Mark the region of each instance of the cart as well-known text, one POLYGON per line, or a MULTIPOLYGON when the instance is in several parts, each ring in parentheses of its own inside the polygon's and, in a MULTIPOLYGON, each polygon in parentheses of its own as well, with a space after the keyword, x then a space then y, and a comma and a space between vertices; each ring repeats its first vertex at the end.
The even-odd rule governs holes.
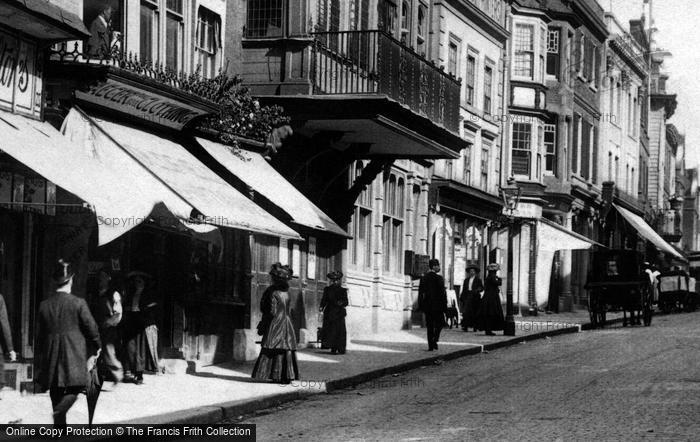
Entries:
POLYGON ((690 288, 693 282, 685 270, 674 270, 662 273, 657 277, 659 294, 658 305, 660 310, 665 313, 688 311, 694 311, 697 307, 697 294, 694 287, 690 288))
POLYGON ((652 318, 652 293, 650 281, 642 266, 643 260, 641 253, 631 250, 613 250, 596 251, 592 255, 591 268, 585 288, 588 292, 589 298, 588 306, 592 328, 603 327, 606 320, 606 313, 610 311, 624 311, 623 327, 628 325, 627 312, 630 316, 629 325, 641 324, 642 319, 645 326, 650 326, 652 318))

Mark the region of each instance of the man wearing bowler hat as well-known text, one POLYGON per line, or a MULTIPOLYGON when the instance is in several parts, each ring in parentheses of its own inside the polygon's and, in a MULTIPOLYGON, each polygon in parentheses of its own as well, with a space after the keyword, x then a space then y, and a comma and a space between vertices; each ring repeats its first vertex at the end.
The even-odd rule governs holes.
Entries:
POLYGON ((420 279, 418 301, 420 310, 425 314, 426 322, 429 351, 437 350, 441 330, 445 323, 444 315, 447 310, 447 296, 443 277, 438 274, 440 270, 440 261, 432 258, 429 262, 429 271, 420 279))
POLYGON ((462 329, 467 332, 469 327, 473 327, 475 332, 477 331, 477 315, 481 299, 481 294, 484 289, 483 283, 478 274, 479 269, 477 265, 468 265, 467 270, 468 274, 462 286, 462 293, 460 297, 460 304, 462 308, 462 329))
POLYGON ((85 300, 76 296, 71 293, 74 273, 71 264, 61 259, 55 265, 52 276, 56 289, 39 305, 37 344, 37 382, 42 392, 49 390, 53 408, 54 427, 65 428, 67 413, 87 383, 88 367, 92 366, 100 353, 101 343, 97 325, 85 300), (95 355, 88 358, 88 354, 95 355))

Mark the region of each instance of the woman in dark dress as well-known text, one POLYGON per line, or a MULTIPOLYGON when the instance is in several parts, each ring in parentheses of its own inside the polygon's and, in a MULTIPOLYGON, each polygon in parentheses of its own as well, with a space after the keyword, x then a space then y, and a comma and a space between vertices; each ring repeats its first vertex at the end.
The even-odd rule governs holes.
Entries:
POLYGON ((288 292, 289 286, 288 281, 292 276, 292 271, 288 266, 274 263, 270 272, 274 288, 269 297, 269 301, 261 302, 261 307, 269 310, 262 312, 264 316, 269 315, 270 320, 264 332, 261 344, 261 351, 252 373, 252 378, 262 380, 271 380, 278 383, 289 383, 295 379, 299 379, 298 367, 296 354, 297 342, 293 325, 289 316, 289 297, 288 292))
POLYGON ((493 263, 488 266, 488 273, 484 285, 484 295, 481 301, 478 317, 479 328, 485 330, 485 335, 494 336, 493 330, 504 330, 504 317, 501 303, 500 294, 501 278, 495 275, 499 268, 498 264, 493 263))
POLYGON ((348 304, 347 289, 342 287, 341 284, 343 273, 339 271, 333 271, 327 275, 332 284, 325 288, 319 309, 323 312, 322 337, 322 348, 330 348, 332 354, 338 353, 344 354, 346 350, 346 326, 345 322, 346 308, 348 304))
POLYGON ((138 385, 143 384, 143 373, 146 363, 148 343, 145 330, 150 308, 154 306, 144 293, 148 274, 144 272, 132 271, 127 275, 130 285, 123 303, 122 331, 124 350, 124 354, 122 360, 125 372, 124 382, 132 382, 138 385))

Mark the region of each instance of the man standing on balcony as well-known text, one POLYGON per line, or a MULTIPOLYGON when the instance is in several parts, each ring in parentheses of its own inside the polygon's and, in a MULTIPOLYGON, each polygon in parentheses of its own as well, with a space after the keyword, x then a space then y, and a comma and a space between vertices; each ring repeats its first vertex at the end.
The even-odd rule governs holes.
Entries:
POLYGON ((102 11, 93 21, 90 26, 90 31, 91 35, 87 44, 87 51, 91 56, 95 56, 101 58, 106 58, 110 53, 112 34, 112 29, 111 18, 113 11, 112 6, 106 5, 102 11))
POLYGON ((447 296, 443 277, 438 274, 440 270, 440 261, 432 258, 429 262, 429 271, 421 278, 419 286, 418 302, 419 308, 425 314, 427 331, 427 337, 430 351, 438 349, 438 344, 441 330, 445 323, 444 315, 447 309, 447 296))

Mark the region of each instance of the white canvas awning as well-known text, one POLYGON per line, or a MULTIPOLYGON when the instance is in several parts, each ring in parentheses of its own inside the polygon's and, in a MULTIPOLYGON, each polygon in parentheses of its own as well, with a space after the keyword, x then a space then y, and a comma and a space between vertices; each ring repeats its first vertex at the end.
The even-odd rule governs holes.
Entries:
POLYGON ((270 165, 259 153, 240 150, 234 154, 228 146, 202 138, 196 138, 199 143, 213 158, 250 187, 286 212, 293 223, 321 231, 348 237, 347 232, 339 226, 327 215, 307 198, 270 165))
POLYGON ((536 289, 536 300, 538 305, 544 305, 547 301, 549 297, 550 283, 554 253, 559 250, 585 250, 590 248, 595 245, 602 246, 598 243, 549 220, 543 218, 538 220, 536 229, 537 233, 536 289))
POLYGON ((650 226, 639 216, 624 208, 618 205, 612 204, 615 208, 629 223, 633 227, 637 230, 639 234, 651 242, 661 251, 670 254, 679 259, 687 263, 687 259, 675 248, 667 242, 650 226))
MULTIPOLYGON (((101 164, 102 168, 115 170, 120 176, 119 182, 128 182, 128 188, 110 192, 107 203, 119 207, 119 215, 129 223, 132 218, 145 219, 156 204, 163 203, 171 213, 188 226, 194 210, 200 215, 203 224, 241 229, 273 236, 300 239, 298 234, 258 206, 227 183, 193 156, 181 145, 173 141, 148 132, 114 122, 93 117, 73 109, 64 122, 63 133, 75 143, 82 143, 85 154, 101 164)), ((101 208, 96 208, 99 217, 101 208)))

